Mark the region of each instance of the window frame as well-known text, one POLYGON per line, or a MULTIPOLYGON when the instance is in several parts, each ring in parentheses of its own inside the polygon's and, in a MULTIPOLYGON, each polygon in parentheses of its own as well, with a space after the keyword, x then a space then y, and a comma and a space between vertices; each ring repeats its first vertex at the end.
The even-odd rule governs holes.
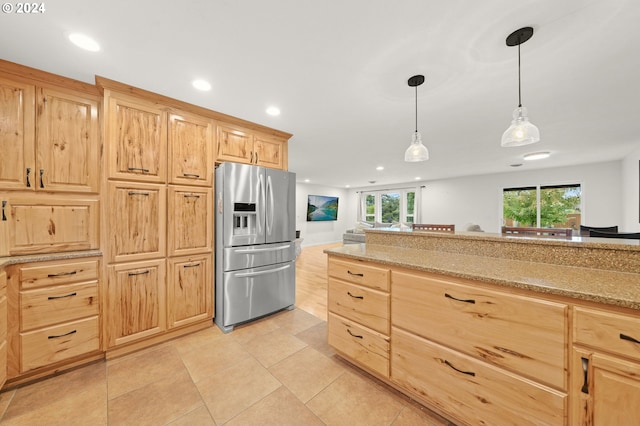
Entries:
POLYGON ((371 223, 382 223, 382 196, 385 194, 400 194, 399 213, 399 222, 404 224, 411 223, 416 223, 416 218, 419 214, 419 194, 420 187, 404 187, 400 188, 393 188, 373 190, 363 191, 360 192, 360 201, 362 204, 362 210, 358 219, 360 221, 371 223), (373 222, 366 218, 373 215, 367 213, 367 196, 374 196, 374 205, 373 222), (409 215, 408 208, 408 193, 414 193, 413 212, 409 215), (410 217, 414 222, 407 221, 410 217))

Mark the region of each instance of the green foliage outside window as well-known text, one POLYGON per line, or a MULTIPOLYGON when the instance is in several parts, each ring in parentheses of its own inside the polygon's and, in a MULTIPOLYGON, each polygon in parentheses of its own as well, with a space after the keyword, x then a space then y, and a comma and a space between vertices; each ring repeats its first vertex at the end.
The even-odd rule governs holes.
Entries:
MULTIPOLYGON (((580 211, 581 189, 579 185, 540 188, 540 227, 552 227, 565 224, 568 220, 569 215, 580 211)), ((537 195, 537 188, 532 188, 505 189, 503 193, 503 216, 505 220, 511 219, 519 226, 530 227, 536 227, 538 210, 537 195)))

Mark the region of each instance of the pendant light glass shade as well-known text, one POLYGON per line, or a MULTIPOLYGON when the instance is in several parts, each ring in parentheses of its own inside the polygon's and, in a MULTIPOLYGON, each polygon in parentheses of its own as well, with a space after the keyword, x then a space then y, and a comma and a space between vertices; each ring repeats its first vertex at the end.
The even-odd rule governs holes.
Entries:
POLYGON ((429 154, 428 150, 421 140, 421 134, 417 131, 412 134, 412 142, 405 152, 405 158, 404 158, 406 162, 415 162, 424 161, 429 159, 429 154))
POLYGON ((416 75, 409 78, 408 83, 409 87, 415 87, 415 107, 416 129, 412 135, 412 142, 405 152, 405 162, 417 162, 429 160, 429 154, 428 150, 421 140, 421 135, 418 131, 417 122, 417 87, 423 83, 425 79, 423 75, 416 75))
POLYGON ((521 72, 520 45, 530 39, 533 34, 533 27, 524 27, 515 31, 508 36, 506 40, 507 46, 518 46, 518 106, 513 113, 513 119, 509 128, 503 134, 501 141, 501 147, 511 147, 527 145, 540 141, 540 133, 538 128, 529 121, 527 109, 522 106, 521 97, 521 72))
POLYGON ((510 126, 503 134, 501 142, 501 147, 510 147, 527 145, 538 142, 540 139, 539 129, 529 121, 526 107, 517 107, 513 113, 513 119, 510 126))

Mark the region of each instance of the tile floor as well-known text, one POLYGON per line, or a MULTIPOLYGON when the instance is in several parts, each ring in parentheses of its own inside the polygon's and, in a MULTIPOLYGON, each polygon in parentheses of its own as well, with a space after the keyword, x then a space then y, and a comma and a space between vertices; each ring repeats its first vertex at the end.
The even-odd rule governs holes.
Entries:
POLYGON ((97 362, 33 384, 0 393, 0 425, 312 425, 438 425, 449 425, 446 421, 337 357, 326 343, 326 322, 301 309, 281 312, 241 327, 225 335, 216 326, 118 359, 97 362))

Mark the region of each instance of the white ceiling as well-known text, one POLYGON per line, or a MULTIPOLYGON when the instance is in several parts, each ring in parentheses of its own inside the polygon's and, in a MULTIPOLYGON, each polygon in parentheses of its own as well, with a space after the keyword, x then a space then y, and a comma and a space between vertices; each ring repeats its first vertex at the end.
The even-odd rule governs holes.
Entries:
POLYGON ((46 11, 38 15, 1 14, 0 21, 0 58, 92 83, 98 75, 292 133, 289 149, 289 167, 301 181, 337 187, 377 185, 460 176, 617 160, 640 146, 640 81, 640 1, 632 0, 181 0, 61 0, 45 2, 46 11), (517 48, 505 46, 506 36, 522 26, 532 26, 536 33, 522 47, 522 101, 541 134, 541 143, 517 148, 500 148, 500 139, 517 104, 517 48), (414 74, 424 74, 427 82, 418 88, 418 126, 432 158, 425 163, 406 163, 402 160, 415 126, 415 89, 407 86, 407 79, 414 74), (76 31, 92 36, 103 48, 97 54, 81 50, 69 43, 65 34, 76 31), (522 162, 524 152, 551 151, 552 157, 514 169, 509 165, 522 162), (208 79, 214 88, 209 92, 197 92, 190 84, 194 78, 208 79), (279 118, 266 115, 265 108, 273 103, 283 111, 279 118))

